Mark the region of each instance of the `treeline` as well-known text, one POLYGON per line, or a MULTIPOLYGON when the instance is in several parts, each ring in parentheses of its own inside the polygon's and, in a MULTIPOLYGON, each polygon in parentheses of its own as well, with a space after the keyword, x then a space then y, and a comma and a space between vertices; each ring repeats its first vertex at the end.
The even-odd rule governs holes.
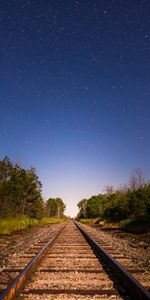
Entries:
POLYGON ((48 217, 53 217, 62 218, 63 216, 64 211, 66 207, 64 203, 61 198, 49 198, 46 203, 46 212, 48 217))
POLYGON ((116 190, 114 190, 112 186, 107 186, 104 194, 100 194, 92 197, 88 199, 81 200, 78 204, 79 211, 78 218, 98 218, 116 222, 127 219, 143 219, 150 220, 150 182, 145 182, 144 178, 140 169, 137 169, 133 175, 131 176, 129 185, 116 190))
POLYGON ((6 155, 3 160, 0 161, 0 217, 4 218, 5 217, 13 216, 17 217, 22 216, 27 216, 35 218, 42 218, 43 216, 54 217, 58 217, 58 218, 62 217, 64 212, 65 206, 62 199, 58 198, 54 199, 50 198, 45 202, 42 197, 42 185, 36 173, 36 170, 33 168, 26 170, 22 168, 17 164, 13 164, 6 155))

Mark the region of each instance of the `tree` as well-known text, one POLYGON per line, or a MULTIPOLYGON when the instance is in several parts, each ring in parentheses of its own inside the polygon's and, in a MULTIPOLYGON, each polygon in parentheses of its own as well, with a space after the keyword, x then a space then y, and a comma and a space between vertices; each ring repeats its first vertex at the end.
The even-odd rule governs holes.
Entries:
POLYGON ((87 217, 87 201, 89 200, 85 199, 82 199, 77 205, 79 209, 79 217, 82 218, 82 217, 85 218, 87 217))
POLYGON ((65 209, 65 205, 62 199, 60 198, 49 198, 47 201, 46 205, 47 215, 50 217, 55 217, 59 218, 63 217, 63 214, 65 209))
POLYGON ((63 213, 65 209, 65 205, 62 200, 61 198, 56 198, 57 212, 57 217, 58 219, 62 217, 63 217, 63 213))
POLYGON ((13 168, 13 166, 11 162, 7 156, 6 155, 2 161, 0 161, 0 214, 1 216, 9 210, 8 204, 9 200, 9 183, 11 176, 13 168))
POLYGON ((146 183, 143 175, 140 169, 136 169, 131 177, 129 186, 124 185, 118 189, 114 190, 112 186, 106 186, 105 191, 107 193, 94 196, 88 199, 83 199, 78 203, 79 211, 78 218, 92 218, 101 217, 105 219, 109 219, 111 221, 119 222, 126 219, 137 220, 149 220, 150 216, 150 183, 149 181, 146 183))
POLYGON ((57 207, 56 200, 54 198, 50 198, 47 200, 46 207, 46 212, 49 218, 50 217, 55 217, 57 213, 57 207))
POLYGON ((0 212, 1 216, 17 215, 20 216, 27 215, 31 215, 35 217, 43 215, 44 209, 44 203, 41 195, 41 191, 42 185, 37 176, 36 171, 33 167, 28 170, 21 168, 18 164, 14 165, 11 163, 8 157, 5 157, 0 163, 0 208, 1 208, 0 212))
POLYGON ((104 189, 104 191, 108 196, 113 194, 114 193, 114 189, 112 185, 106 185, 104 189))
POLYGON ((138 169, 135 169, 134 173, 131 175, 129 185, 131 191, 135 191, 139 188, 143 186, 145 183, 144 175, 143 174, 140 168, 136 168, 138 169))
POLYGON ((11 173, 13 168, 13 166, 10 160, 6 155, 2 161, 0 161, 0 181, 9 181, 10 177, 11 177, 11 173))
POLYGON ((90 218, 95 218, 99 216, 100 216, 101 208, 101 202, 99 196, 92 196, 89 200, 88 198, 87 205, 87 216, 90 218))

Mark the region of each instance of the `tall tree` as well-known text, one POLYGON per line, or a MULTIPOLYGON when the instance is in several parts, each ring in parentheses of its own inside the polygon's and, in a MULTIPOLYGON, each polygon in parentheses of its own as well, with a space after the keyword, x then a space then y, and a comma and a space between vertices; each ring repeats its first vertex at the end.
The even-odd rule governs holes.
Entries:
POLYGON ((41 216, 44 211, 44 203, 41 195, 41 191, 42 185, 38 177, 34 168, 30 168, 29 170, 22 169, 18 164, 14 165, 11 163, 8 157, 5 157, 0 163, 0 212, 1 216, 14 215, 31 215, 35 217, 41 216))
POLYGON ((55 217, 57 213, 57 208, 56 199, 52 198, 50 198, 47 200, 46 207, 46 211, 48 216, 51 217, 55 217))
POLYGON ((1 216, 9 210, 9 204, 8 206, 9 198, 9 185, 10 179, 12 174, 13 166, 11 162, 7 156, 6 155, 2 161, 0 161, 0 214, 1 216))
POLYGON ((87 216, 87 201, 89 200, 85 199, 82 199, 77 205, 80 211, 80 217, 83 218, 81 217, 86 218, 87 216))
POLYGON ((60 198, 50 198, 47 200, 46 207, 47 211, 47 215, 50 217, 55 217, 59 218, 63 217, 63 214, 65 209, 65 205, 62 199, 60 198))
POLYGON ((62 199, 60 198, 56 198, 57 210, 57 217, 58 219, 62 217, 65 209, 65 205, 62 199))

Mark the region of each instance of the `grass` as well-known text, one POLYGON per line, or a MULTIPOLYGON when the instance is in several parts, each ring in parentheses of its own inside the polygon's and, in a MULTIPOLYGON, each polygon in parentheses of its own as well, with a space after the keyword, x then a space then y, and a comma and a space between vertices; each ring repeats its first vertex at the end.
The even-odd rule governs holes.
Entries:
POLYGON ((97 220, 97 218, 91 218, 87 219, 79 219, 79 223, 80 222, 84 224, 90 224, 88 225, 92 224, 96 224, 95 223, 97 220))
POLYGON ((21 218, 14 218, 10 217, 8 218, 0 218, 0 234, 10 234, 11 232, 27 228, 29 225, 29 218, 25 217, 21 218))
POLYGON ((143 233, 150 232, 150 220, 146 219, 136 219, 128 218, 130 219, 122 220, 120 223, 120 228, 128 232, 133 233, 143 233))
POLYGON ((39 224, 54 224, 63 223, 67 220, 65 218, 61 218, 59 219, 55 218, 43 217, 43 218, 39 220, 39 224))
POLYGON ((88 219, 79 219, 79 223, 80 222, 84 224, 88 224, 91 225, 96 224, 94 225, 106 226, 110 228, 118 227, 119 229, 119 224, 117 223, 113 223, 107 220, 102 219, 104 220, 100 219, 102 218, 90 218, 88 219))
POLYGON ((150 220, 146 219, 137 219, 129 218, 125 220, 119 221, 121 222, 116 222, 106 219, 101 220, 100 218, 92 218, 88 219, 79 219, 79 223, 80 222, 84 224, 98 224, 103 227, 105 228, 114 229, 114 228, 117 229, 117 228, 125 231, 130 233, 134 233, 138 234, 139 233, 143 233, 150 232, 150 220))
POLYGON ((119 222, 113 222, 110 220, 102 220, 99 218, 91 218, 89 219, 79 219, 79 223, 80 222, 84 224, 98 224, 103 227, 108 229, 120 229, 130 233, 134 233, 138 234, 139 233, 143 233, 150 232, 150 220, 148 219, 138 219, 130 218, 123 220, 119 222))
POLYGON ((0 234, 6 235, 12 233, 12 232, 28 228, 28 227, 37 225, 42 224, 53 224, 62 223, 66 221, 65 218, 60 219, 44 217, 41 219, 30 218, 26 216, 22 217, 16 217, 0 218, 0 234))

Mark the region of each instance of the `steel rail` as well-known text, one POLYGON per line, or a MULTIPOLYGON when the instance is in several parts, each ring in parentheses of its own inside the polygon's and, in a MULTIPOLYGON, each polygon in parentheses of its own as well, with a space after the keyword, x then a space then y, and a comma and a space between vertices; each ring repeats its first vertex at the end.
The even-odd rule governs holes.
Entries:
POLYGON ((39 252, 35 256, 20 273, 8 286, 0 296, 0 300, 11 300, 15 296, 17 292, 23 284, 33 270, 33 269, 40 260, 50 245, 52 245, 59 236, 65 227, 66 227, 67 223, 65 223, 65 225, 51 238, 39 252))
POLYGON ((111 269, 112 271, 122 284, 122 285, 128 292, 129 296, 133 297, 133 299, 140 300, 150 300, 150 294, 131 274, 119 263, 106 251, 96 242, 94 241, 92 237, 89 236, 77 222, 74 222, 80 231, 87 241, 92 247, 98 255, 99 257, 103 257, 102 258, 111 269))

